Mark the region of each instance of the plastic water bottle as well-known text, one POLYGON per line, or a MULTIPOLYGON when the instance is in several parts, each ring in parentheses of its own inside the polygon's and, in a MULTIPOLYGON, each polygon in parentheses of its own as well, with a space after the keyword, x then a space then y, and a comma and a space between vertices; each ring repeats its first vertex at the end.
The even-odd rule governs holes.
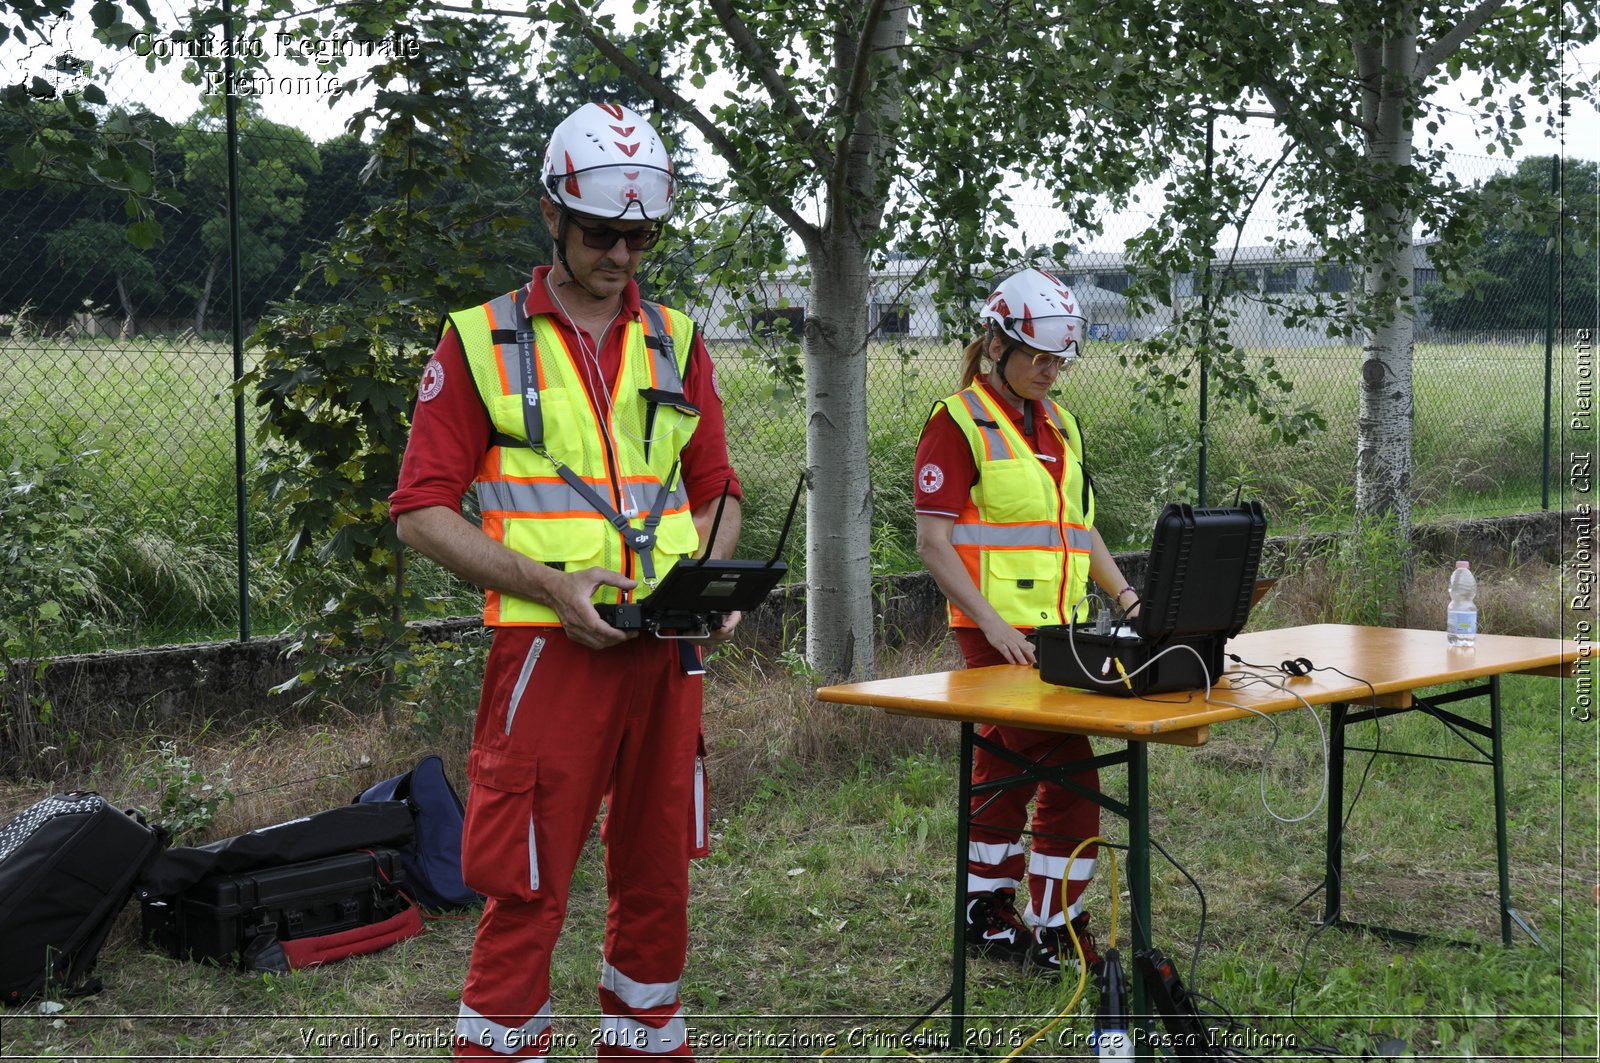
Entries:
POLYGON ((1467 560, 1458 560, 1449 580, 1449 601, 1447 613, 1446 631, 1449 646, 1469 648, 1474 645, 1477 631, 1477 608, 1475 602, 1477 583, 1467 560))

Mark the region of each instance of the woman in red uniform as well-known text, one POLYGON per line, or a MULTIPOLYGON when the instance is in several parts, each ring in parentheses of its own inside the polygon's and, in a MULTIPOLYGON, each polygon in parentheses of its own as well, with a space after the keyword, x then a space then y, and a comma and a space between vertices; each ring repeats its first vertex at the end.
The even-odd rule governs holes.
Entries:
MULTIPOLYGON (((1094 498, 1077 419, 1048 398, 1049 391, 1080 355, 1086 322, 1071 291, 1048 273, 1031 268, 1005 279, 988 299, 982 312, 983 332, 966 348, 961 391, 938 402, 923 430, 916 457, 916 514, 919 554, 949 601, 950 622, 968 667, 1002 664, 1032 665, 1036 658, 1029 630, 1087 615, 1088 582, 1092 579, 1118 611, 1137 612, 1137 599, 1094 526, 1094 498)), ((1099 805, 1049 782, 975 796, 968 856, 967 938, 970 950, 1053 970, 1076 959, 1064 926, 1070 921, 1092 967, 1099 962, 1079 897, 1095 869, 1096 846, 1086 847, 1068 867, 1070 854, 1082 839, 1098 834, 1099 805), (1025 866, 1020 840, 1035 793, 1032 853, 1026 865, 1030 902, 1019 918, 1016 894, 1025 866)), ((1084 760, 1093 755, 1087 738, 987 724, 978 734, 1048 765, 1084 760)), ((1015 774, 1011 764, 980 747, 974 750, 972 781, 976 784, 1015 774)), ((1098 791, 1097 775, 1092 768, 1073 776, 1080 785, 1098 791)))

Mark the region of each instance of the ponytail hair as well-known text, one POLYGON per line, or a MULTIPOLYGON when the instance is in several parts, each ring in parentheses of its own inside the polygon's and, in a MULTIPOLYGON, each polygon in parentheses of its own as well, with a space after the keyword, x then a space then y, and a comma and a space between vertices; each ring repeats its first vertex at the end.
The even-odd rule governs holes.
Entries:
POLYGON ((961 368, 961 387, 964 389, 972 384, 982 373, 982 361, 986 356, 991 337, 991 329, 985 328, 978 337, 969 343, 964 350, 961 368))

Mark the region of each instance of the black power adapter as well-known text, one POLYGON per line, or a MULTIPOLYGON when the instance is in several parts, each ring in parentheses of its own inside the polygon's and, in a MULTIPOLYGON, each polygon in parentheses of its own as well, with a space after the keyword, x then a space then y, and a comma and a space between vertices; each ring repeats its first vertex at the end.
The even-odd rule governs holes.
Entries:
POLYGON ((1183 984, 1175 965, 1156 948, 1136 950, 1134 961, 1144 985, 1149 1003, 1161 1016, 1167 1032, 1166 1046, 1180 1058, 1216 1063, 1215 1045, 1199 1015, 1192 997, 1183 984))

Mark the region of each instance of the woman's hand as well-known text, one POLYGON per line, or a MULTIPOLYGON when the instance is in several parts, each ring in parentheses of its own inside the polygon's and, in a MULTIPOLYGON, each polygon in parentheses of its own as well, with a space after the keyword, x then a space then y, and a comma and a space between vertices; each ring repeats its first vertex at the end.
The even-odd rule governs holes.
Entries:
POLYGON ((1037 658, 1034 646, 1023 633, 1002 621, 997 620, 983 626, 982 631, 992 647, 1004 656, 1009 663, 1032 666, 1037 658))

